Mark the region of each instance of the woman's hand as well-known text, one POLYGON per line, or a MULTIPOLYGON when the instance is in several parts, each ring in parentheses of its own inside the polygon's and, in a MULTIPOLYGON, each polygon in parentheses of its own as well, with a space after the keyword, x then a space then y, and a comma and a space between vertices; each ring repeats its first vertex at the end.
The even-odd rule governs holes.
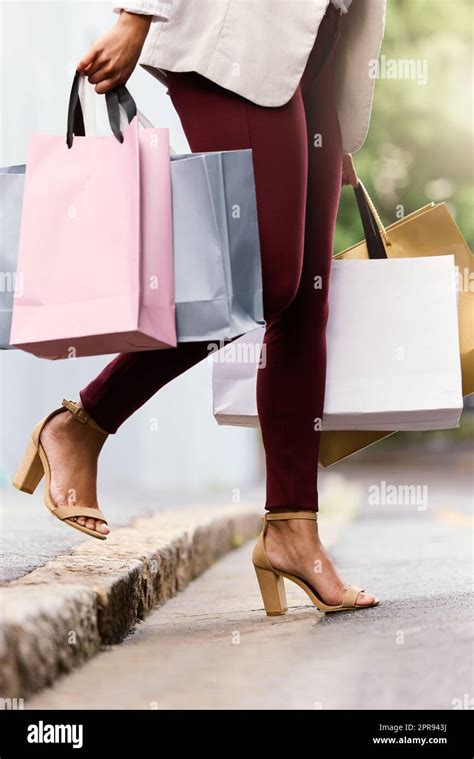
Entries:
POLYGON ((95 91, 100 94, 104 94, 118 85, 127 81, 137 64, 148 32, 152 16, 135 14, 122 11, 115 25, 98 39, 89 51, 78 64, 77 70, 87 76, 90 83, 95 85, 95 91))
POLYGON ((350 185, 353 187, 357 187, 359 182, 356 171, 351 154, 344 154, 343 157, 342 180, 342 185, 350 185))

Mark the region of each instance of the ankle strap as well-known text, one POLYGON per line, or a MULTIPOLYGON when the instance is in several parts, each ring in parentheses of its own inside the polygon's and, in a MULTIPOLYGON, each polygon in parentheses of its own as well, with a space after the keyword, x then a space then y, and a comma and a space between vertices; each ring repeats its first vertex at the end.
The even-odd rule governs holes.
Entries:
POLYGON ((284 512, 280 513, 276 512, 275 513, 269 512, 266 513, 263 518, 265 522, 269 521, 278 520, 285 520, 300 519, 317 521, 317 512, 311 511, 295 511, 291 512, 284 512))
POLYGON ((77 402, 64 399, 61 404, 73 414, 78 421, 91 427, 105 435, 108 436, 109 433, 102 429, 92 418, 84 408, 80 406, 77 402))

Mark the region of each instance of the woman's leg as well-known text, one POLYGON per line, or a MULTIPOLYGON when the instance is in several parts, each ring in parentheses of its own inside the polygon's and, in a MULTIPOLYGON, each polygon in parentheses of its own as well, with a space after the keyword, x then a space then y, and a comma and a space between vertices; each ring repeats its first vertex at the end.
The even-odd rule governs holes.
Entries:
POLYGON ((267 481, 266 509, 318 510, 317 472, 326 379, 326 332, 330 270, 333 253, 333 240, 341 189, 342 165, 342 143, 338 116, 333 99, 332 62, 339 31, 340 15, 331 4, 319 28, 317 41, 310 56, 300 84, 304 104, 307 132, 308 172, 303 266, 299 285, 294 299, 287 309, 270 320, 265 334, 266 354, 266 367, 259 370, 257 388, 258 409, 266 455, 267 481))
MULTIPOLYGON (((308 182, 303 269, 297 293, 289 308, 266 330, 267 366, 279 365, 280 378, 278 406, 271 395, 272 379, 266 368, 259 370, 258 394, 259 410, 263 437, 269 441, 266 446, 267 476, 267 509, 277 508, 286 511, 297 508, 318 510, 317 481, 317 467, 320 438, 320 422, 323 412, 326 370, 326 327, 328 312, 328 290, 333 248, 333 237, 340 195, 342 171, 342 148, 339 122, 333 98, 332 75, 332 59, 339 31, 339 16, 331 4, 321 24, 318 40, 309 59, 301 84, 307 123, 308 143, 308 182)), ((269 522, 265 538, 266 553, 275 568, 298 575, 314 586, 324 601, 329 604, 339 604, 346 587, 336 570, 320 539, 317 524, 303 520, 269 522)), ((374 597, 360 592, 356 601, 357 605, 372 605, 374 597)))
MULTIPOLYGON (((252 148, 254 164, 262 256, 265 315, 269 323, 287 308, 298 288, 303 257, 304 227, 307 178, 307 143, 305 113, 302 95, 299 89, 287 105, 274 109, 259 107, 193 73, 169 73, 169 91, 193 151, 231 150, 252 148)), ((175 349, 123 354, 114 359, 81 393, 82 403, 95 421, 108 432, 114 433, 119 425, 163 386, 208 355, 208 342, 181 344, 175 349)), ((97 459, 104 438, 85 425, 78 424, 72 415, 66 413, 55 416, 42 433, 42 440, 52 468, 52 496, 59 505, 66 501, 71 488, 75 491, 77 502, 97 507, 96 486, 97 459)), ((278 403, 279 389, 279 366, 265 370, 273 377, 273 395, 278 403)), ((99 522, 79 518, 80 522, 99 530, 99 522)))
MULTIPOLYGON (((259 107, 224 89, 195 73, 169 73, 169 92, 193 152, 247 149, 252 147, 261 243, 265 316, 268 323, 274 315, 282 312, 293 298, 298 286, 302 266, 307 175, 307 159, 305 113, 302 96, 299 90, 288 104, 282 108, 270 109, 259 107)), ((181 343, 174 349, 120 354, 80 393, 83 405, 97 423, 109 432, 114 433, 122 423, 167 383, 209 355, 209 342, 181 343)), ((272 379, 276 384, 278 380, 275 372, 272 379)))

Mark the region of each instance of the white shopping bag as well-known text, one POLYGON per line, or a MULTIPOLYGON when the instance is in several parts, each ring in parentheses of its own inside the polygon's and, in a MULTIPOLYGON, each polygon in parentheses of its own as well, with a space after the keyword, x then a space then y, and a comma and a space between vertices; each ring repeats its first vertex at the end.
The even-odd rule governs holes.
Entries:
MULTIPOLYGON (((458 427, 463 404, 461 379, 455 257, 449 255, 424 258, 334 261, 331 279, 327 336, 328 358, 323 427, 324 431, 345 430, 426 430, 458 427)), ((230 344, 214 356, 213 379, 214 413, 218 423, 244 426, 257 426, 256 383, 258 347, 262 345, 264 330, 259 328, 230 344), (254 360, 248 347, 254 345, 254 360), (238 343, 248 346, 239 352, 238 343)))

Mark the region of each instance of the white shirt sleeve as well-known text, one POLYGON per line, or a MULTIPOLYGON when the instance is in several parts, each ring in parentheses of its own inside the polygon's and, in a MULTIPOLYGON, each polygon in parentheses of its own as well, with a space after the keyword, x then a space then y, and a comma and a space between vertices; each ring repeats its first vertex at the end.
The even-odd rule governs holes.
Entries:
POLYGON ((119 3, 114 7, 114 12, 119 13, 121 10, 142 15, 149 15, 153 16, 153 21, 168 21, 171 14, 172 6, 172 0, 129 0, 129 2, 119 3))

